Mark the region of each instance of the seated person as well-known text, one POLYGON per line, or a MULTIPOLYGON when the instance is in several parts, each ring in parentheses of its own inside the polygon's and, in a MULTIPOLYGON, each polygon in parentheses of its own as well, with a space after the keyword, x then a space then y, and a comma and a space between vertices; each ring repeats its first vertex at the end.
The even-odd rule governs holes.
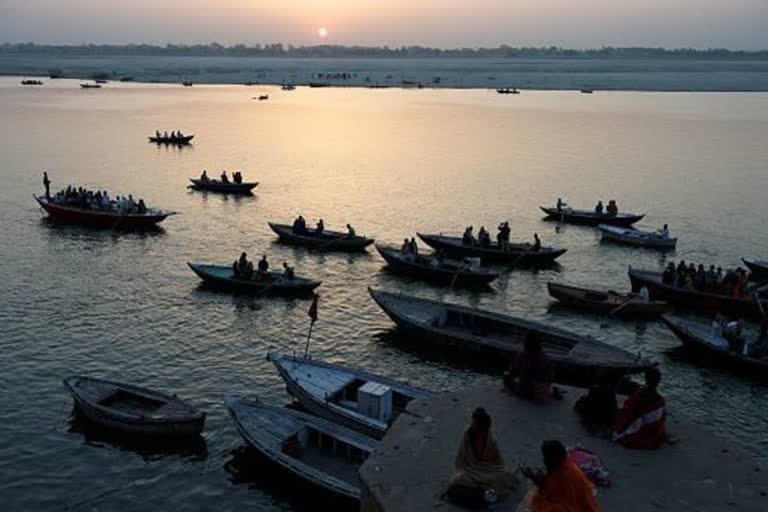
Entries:
POLYGON ((556 208, 558 212, 559 212, 563 210, 566 205, 566 203, 561 200, 563 199, 559 198, 557 199, 556 208))
POLYGON ((347 223, 346 225, 347 229, 347 239, 353 239, 356 237, 356 233, 354 229, 351 225, 352 224, 347 223))
POLYGON ((263 254, 262 259, 259 260, 258 265, 258 271, 259 275, 262 280, 267 280, 269 276, 268 272, 269 268, 269 264, 267 260, 267 256, 263 254))
POLYGON ((662 274, 662 284, 668 285, 670 286, 674 286, 675 280, 675 268, 674 263, 670 261, 665 268, 662 274))
POLYGON ((552 385, 553 377, 552 368, 547 356, 543 353, 541 340, 539 334, 534 331, 529 331, 525 338, 523 352, 519 352, 507 371, 504 375, 504 383, 506 387, 516 394, 527 400, 546 401, 552 393, 552 385))
POLYGON ((324 231, 324 224, 323 219, 319 219, 317 223, 316 224, 316 228, 315 232, 316 236, 320 237, 324 231))
POLYGON ((240 172, 238 171, 233 173, 233 181, 238 184, 242 183, 242 176, 240 172))
POLYGON ((757 338, 754 342, 745 345, 745 355, 750 357, 761 358, 768 356, 768 320, 765 320, 761 323, 760 332, 757 338))
POLYGON ((618 409, 616 394, 616 383, 614 379, 608 378, 603 378, 595 385, 590 388, 587 394, 579 398, 574 405, 574 409, 579 416, 582 424, 590 430, 594 431, 605 430, 610 430, 614 423, 618 409))
POLYGON ((664 224, 662 229, 657 232, 660 238, 667 239, 669 238, 669 232, 668 225, 664 224))
POLYGON ((205 182, 211 181, 207 174, 207 170, 204 170, 201 175, 200 177, 200 181, 205 182))
POLYGON ((539 237, 537 233, 534 233, 534 243, 532 249, 532 251, 536 252, 540 251, 541 247, 541 242, 539 237))
POLYGON ((618 207, 616 201, 613 199, 611 199, 608 204, 607 208, 606 209, 608 215, 613 216, 617 216, 618 214, 618 207))
POLYGON ((601 200, 599 200, 595 208, 595 213, 600 215, 603 214, 604 208, 603 204, 601 200))
POLYGON ((518 485, 513 472, 506 467, 491 429, 491 418, 483 407, 478 407, 473 412, 470 426, 465 431, 454 464, 454 474, 451 480, 446 494, 451 501, 462 506, 480 506, 495 502, 497 496, 506 496, 518 485))
POLYGON ((628 448, 635 449, 658 449, 666 439, 665 423, 666 415, 665 400, 657 390, 661 377, 660 371, 654 367, 645 371, 646 385, 628 397, 624 403, 614 423, 612 437, 614 441, 628 448))
POLYGON ((221 175, 221 182, 224 183, 229 183, 229 180, 226 171, 223 171, 221 175))
POLYGON ((295 276, 294 272, 294 268, 288 265, 286 261, 283 264, 284 273, 283 271, 283 277, 289 280, 293 280, 295 276))
POLYGON ((137 211, 139 214, 143 214, 147 213, 147 208, 143 200, 143 198, 140 198, 137 205, 137 211))
POLYGON ((723 336, 728 343, 730 352, 742 353, 744 348, 745 340, 742 334, 743 328, 741 320, 735 320, 725 323, 723 330, 723 336))
POLYGON ((404 238, 404 242, 401 246, 400 253, 404 256, 408 256, 412 255, 410 242, 408 238, 404 238))
POLYGON ((535 488, 528 493, 517 511, 544 512, 600 512, 600 507, 594 494, 592 485, 579 467, 569 458, 566 450, 562 443, 558 441, 553 440, 542 443, 541 450, 546 471, 535 471, 527 467, 521 468, 521 473, 535 484, 535 488))
POLYGON ((418 258, 418 247, 417 242, 416 242, 414 237, 412 237, 409 243, 410 247, 410 251, 412 255, 414 258, 418 258))
POLYGON ((463 234, 462 239, 463 244, 468 245, 474 245, 473 227, 472 226, 468 226, 465 230, 463 234))
POLYGON ((249 263, 247 259, 247 253, 243 252, 237 262, 237 272, 234 273, 238 277, 246 279, 250 279, 252 276, 252 269, 253 271, 252 263, 249 268, 249 263))

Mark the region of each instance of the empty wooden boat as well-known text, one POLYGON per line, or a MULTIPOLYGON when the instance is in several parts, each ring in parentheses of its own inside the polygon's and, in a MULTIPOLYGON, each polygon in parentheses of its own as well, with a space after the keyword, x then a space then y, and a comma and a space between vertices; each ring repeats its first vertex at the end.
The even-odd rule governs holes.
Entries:
POLYGON ((163 435, 195 435, 201 433, 205 420, 205 413, 199 411, 176 396, 137 386, 83 376, 71 376, 64 379, 63 383, 73 397, 78 411, 93 422, 109 428, 132 434, 163 435))
POLYGON ((387 268, 393 272, 444 285, 465 286, 485 286, 498 277, 498 273, 484 271, 478 268, 474 270, 469 263, 460 261, 443 259, 433 255, 417 256, 405 255, 397 248, 383 246, 376 243, 376 248, 387 263, 387 268))
POLYGON ((625 316, 641 315, 654 316, 662 314, 669 309, 669 305, 662 301, 656 301, 642 302, 637 294, 624 294, 611 291, 603 291, 584 288, 551 282, 547 283, 550 296, 567 305, 584 309, 599 313, 607 314, 615 311, 615 314, 625 316))
POLYGON ((580 210, 568 208, 564 208, 559 210, 555 207, 550 207, 540 206, 540 209, 547 215, 547 219, 576 224, 595 225, 604 224, 618 226, 629 226, 641 220, 645 216, 644 214, 620 213, 613 215, 606 213, 597 213, 593 210, 580 210))
POLYGON ((362 251, 368 246, 374 243, 373 239, 367 238, 362 236, 348 237, 347 233, 324 230, 319 236, 313 229, 308 229, 306 233, 300 234, 294 232, 291 225, 268 222, 270 228, 278 235, 281 242, 297 245, 302 245, 316 250, 333 251, 362 251))
POLYGON ((84 209, 73 205, 61 204, 48 200, 44 197, 33 196, 40 206, 52 221, 65 223, 86 225, 91 227, 127 230, 135 230, 148 229, 154 227, 169 216, 177 214, 176 212, 151 208, 144 213, 124 213, 115 209, 107 210, 84 209))
POLYGON ((197 190, 202 190, 221 193, 240 194, 249 194, 260 182, 224 182, 217 180, 202 180, 198 178, 189 178, 192 183, 191 187, 197 190))
POLYGON ((149 136, 148 139, 150 143, 160 144, 175 145, 186 145, 190 144, 195 135, 194 134, 190 135, 185 135, 180 137, 162 136, 159 137, 155 136, 149 136))
POLYGON ((234 276, 232 265, 218 265, 194 263, 187 262, 188 266, 208 285, 214 288, 225 289, 239 292, 282 295, 294 295, 309 294, 320 285, 321 281, 312 280, 296 276, 292 278, 286 277, 280 272, 268 272, 268 279, 263 280, 256 271, 251 278, 239 277, 234 276))
POLYGON ((81 82, 80 87, 84 89, 97 89, 102 87, 102 85, 95 83, 82 83, 81 82))
POLYGON ((339 496, 358 501, 360 497, 360 482, 357 472, 363 463, 376 449, 376 441, 359 433, 306 413, 268 405, 257 399, 246 399, 226 395, 224 400, 237 429, 247 443, 273 462, 307 482, 325 489, 339 496))
MULTIPOLYGON (((651 299, 668 301, 673 306, 707 311, 713 314, 718 313, 737 315, 748 315, 754 317, 763 317, 756 299, 752 297, 737 297, 678 287, 664 283, 660 272, 637 269, 630 267, 628 272, 633 291, 639 291, 643 285, 649 290, 651 299)), ((768 299, 762 294, 760 300, 763 310, 768 311, 768 299)))
POLYGON ((268 354, 268 359, 273 363, 286 384, 288 392, 309 412, 327 420, 380 440, 393 422, 412 399, 430 397, 431 392, 357 369, 275 352, 268 354))
POLYGON ((752 279, 760 281, 764 280, 768 280, 768 261, 759 260, 747 258, 741 258, 746 267, 750 270, 752 279))
POLYGON ((640 247, 659 249, 675 249, 678 238, 665 237, 656 232, 645 231, 629 227, 614 226, 603 224, 597 225, 602 234, 602 240, 640 247))
POLYGON ((589 385, 604 377, 619 378, 624 375, 639 372, 650 366, 649 362, 625 350, 591 338, 529 320, 454 304, 446 303, 411 296, 369 289, 374 300, 408 337, 421 343, 428 343, 443 348, 450 348, 483 356, 496 364, 506 364, 522 351, 525 339, 531 332, 540 336, 543 350, 552 361, 556 381, 566 384, 589 385))
POLYGON ((666 325, 678 338, 684 345, 707 359, 709 363, 734 370, 749 373, 750 375, 768 378, 768 358, 762 358, 752 357, 721 348, 712 342, 713 336, 713 329, 708 323, 686 319, 672 315, 663 315, 662 319, 666 325))
POLYGON ((464 244, 462 237, 437 234, 428 234, 416 233, 428 245, 437 250, 441 250, 450 255, 465 257, 480 257, 483 262, 488 263, 511 264, 523 266, 541 266, 552 265, 556 259, 565 253, 567 249, 542 246, 535 250, 533 244, 527 243, 510 243, 507 249, 503 249, 495 241, 486 247, 476 244, 464 244))

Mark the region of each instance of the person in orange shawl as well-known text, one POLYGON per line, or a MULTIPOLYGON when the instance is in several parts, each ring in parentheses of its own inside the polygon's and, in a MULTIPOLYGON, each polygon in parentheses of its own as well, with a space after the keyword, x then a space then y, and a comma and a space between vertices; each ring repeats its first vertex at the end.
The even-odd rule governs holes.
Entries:
POLYGON ((516 512, 601 512, 600 507, 594 495, 592 485, 581 470, 568 456, 566 449, 559 441, 552 440, 543 442, 541 447, 546 473, 540 471, 536 472, 529 468, 521 468, 523 475, 533 481, 536 487, 529 492, 516 512))
POLYGON ((638 449, 657 449, 666 441, 665 421, 666 417, 665 400, 658 392, 657 388, 661 378, 661 372, 655 368, 651 368, 645 371, 646 385, 627 398, 617 417, 613 427, 613 440, 627 448, 638 449))
POLYGON ((454 464, 454 473, 447 491, 448 498, 457 504, 465 506, 480 506, 484 504, 495 502, 498 496, 506 496, 516 487, 517 481, 513 473, 506 467, 491 429, 491 418, 483 407, 478 407, 473 411, 471 424, 465 431, 454 464))

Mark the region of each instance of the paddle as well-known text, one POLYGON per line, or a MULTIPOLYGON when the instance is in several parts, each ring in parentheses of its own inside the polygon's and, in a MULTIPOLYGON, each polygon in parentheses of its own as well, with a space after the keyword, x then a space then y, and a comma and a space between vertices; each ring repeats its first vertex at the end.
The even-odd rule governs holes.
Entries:
POLYGON ((526 256, 534 249, 535 245, 531 244, 530 243, 528 249, 517 257, 512 263, 510 268, 514 268, 520 260, 521 260, 526 256))
POLYGON ((757 304, 760 312, 763 318, 763 320, 768 320, 768 318, 766 318, 766 314, 763 307, 762 303, 758 296, 759 289, 753 293, 753 298, 757 304))
POLYGON ((284 276, 282 274, 280 277, 273 281, 273 282, 263 289, 256 293, 255 297, 258 297, 264 294, 276 285, 280 283, 284 280, 284 276))
POLYGON ((611 316, 616 313, 622 310, 625 306, 638 300, 638 297, 630 297, 629 299, 625 301, 617 307, 611 310, 607 313, 607 316, 611 316))

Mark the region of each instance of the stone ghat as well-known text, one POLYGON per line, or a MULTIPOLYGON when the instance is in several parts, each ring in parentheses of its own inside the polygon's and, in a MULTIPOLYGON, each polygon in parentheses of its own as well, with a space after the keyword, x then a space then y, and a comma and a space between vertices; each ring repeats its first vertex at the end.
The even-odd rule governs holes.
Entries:
MULTIPOLYGON (((599 488, 598 499, 603 511, 639 512, 660 511, 682 511, 713 512, 717 511, 764 512, 768 509, 768 468, 742 449, 676 415, 673 404, 668 408, 667 431, 680 441, 657 451, 628 450, 605 439, 591 435, 581 426, 573 409, 574 402, 585 393, 583 389, 564 387, 566 399, 542 405, 527 402, 510 395, 497 385, 466 390, 414 401, 397 420, 381 443, 375 455, 368 459, 360 471, 363 484, 362 512, 397 512, 437 510, 452 511, 464 510, 440 499, 452 474, 453 463, 462 434, 475 407, 484 406, 493 419, 493 430, 507 465, 514 470, 520 463, 541 467, 540 442, 547 439, 558 439, 568 447, 580 444, 598 454, 611 477, 612 487, 599 488)), ((517 492, 497 503, 496 511, 515 511, 529 485, 523 478, 517 492)))

